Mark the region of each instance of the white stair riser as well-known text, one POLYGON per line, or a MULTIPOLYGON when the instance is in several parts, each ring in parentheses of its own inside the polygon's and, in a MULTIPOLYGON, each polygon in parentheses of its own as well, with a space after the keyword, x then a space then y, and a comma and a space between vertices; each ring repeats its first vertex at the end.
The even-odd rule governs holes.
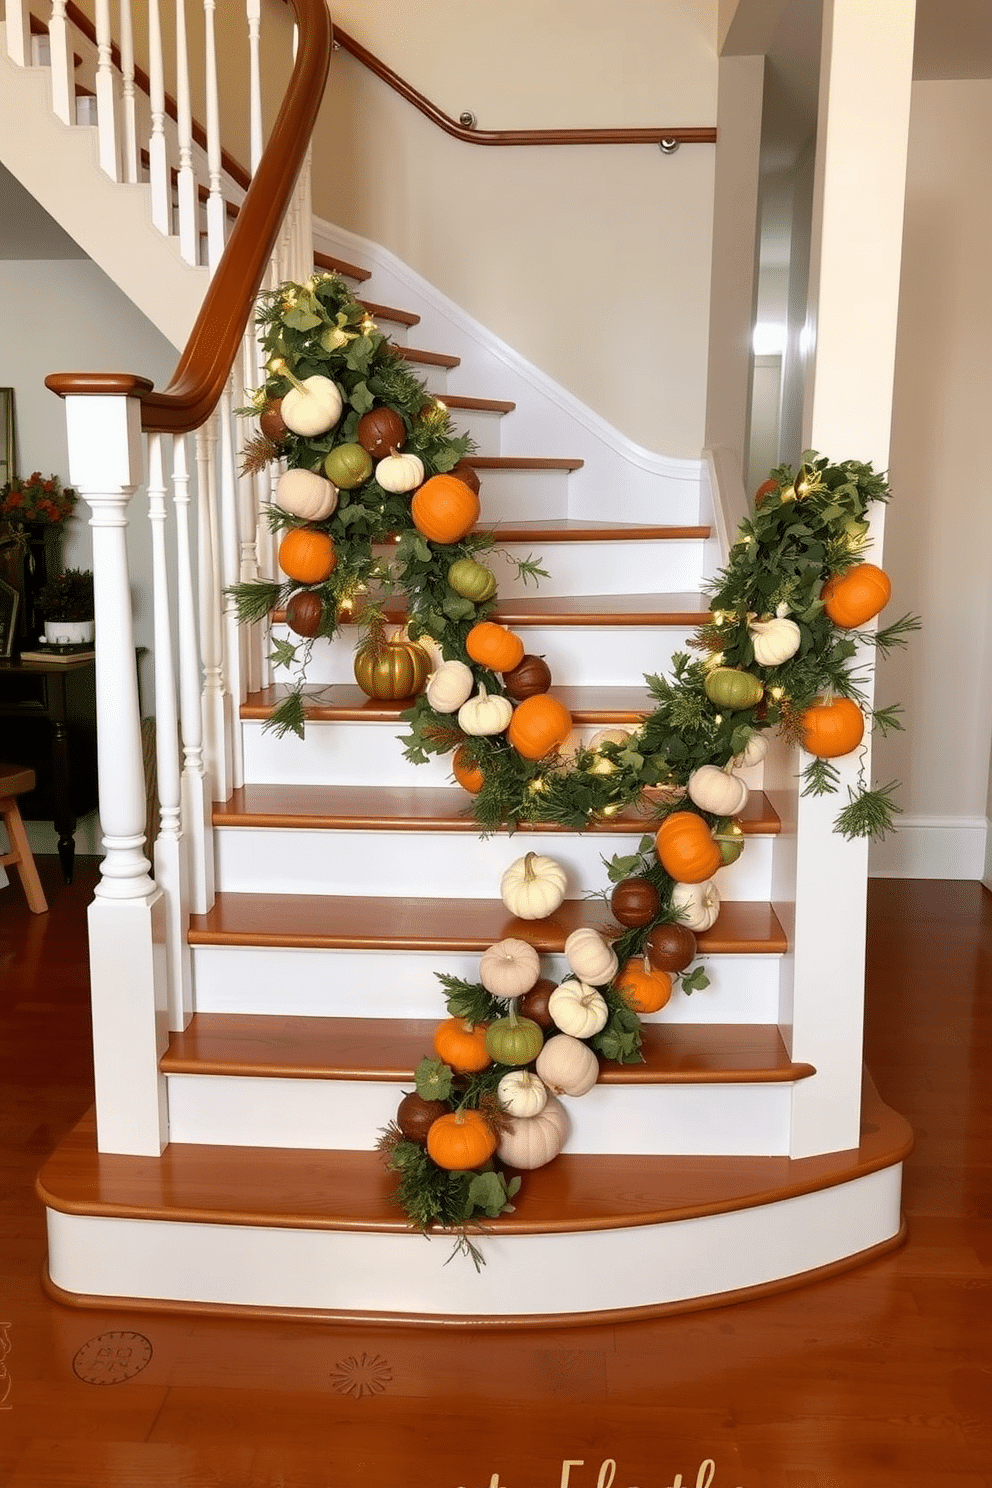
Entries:
POLYGON ((482 469, 477 472, 480 480, 481 522, 486 523, 509 520, 528 521, 566 517, 568 513, 568 482, 570 472, 566 469, 482 469))
MULTIPOLYGON (((608 888, 602 859, 629 853, 638 839, 630 834, 543 834, 536 831, 481 839, 476 832, 383 832, 265 828, 233 828, 216 831, 216 884, 221 892, 382 896, 384 928, 388 928, 388 898, 421 895, 427 883, 433 898, 498 898, 502 872, 528 851, 548 855, 563 867, 567 876, 566 897, 576 898, 608 888)), ((771 838, 749 838, 738 862, 719 871, 715 883, 725 899, 768 900, 771 889, 771 838)), ((608 907, 602 904, 602 917, 609 920, 608 907)))
POLYGON ((429 1243, 416 1231, 398 1234, 135 1220, 48 1211, 49 1273, 54 1284, 70 1294, 155 1299, 291 1309, 321 1309, 349 1314, 382 1313, 474 1319, 578 1314, 693 1301, 797 1277, 893 1239, 900 1232, 901 1163, 848 1182, 772 1203, 660 1224, 609 1230, 504 1236, 494 1224, 484 1240, 486 1264, 479 1274, 466 1260, 450 1266, 451 1236, 438 1235, 429 1243))
MULTIPOLYGON (((380 1132, 393 1120, 401 1097, 414 1086, 411 1077, 398 1081, 331 1080, 267 1077, 171 1074, 167 1078, 171 1140, 180 1143, 334 1150, 374 1150, 380 1132)), ((714 1084, 598 1085, 579 1099, 564 1099, 570 1127, 567 1143, 568 1153, 787 1156, 792 1085, 781 1082, 745 1085, 714 1084)), ((425 1040, 424 1056, 433 1054, 425 1040)))
POLYGON ((475 454, 487 457, 498 457, 501 452, 501 427, 505 415, 491 410, 452 408, 450 412, 452 424, 457 434, 467 434, 473 441, 476 447, 475 454))
MULTIPOLYGON (((281 1016, 314 1016, 445 1019, 445 993, 437 977, 442 973, 472 982, 479 981, 479 954, 466 951, 346 950, 284 947, 198 946, 193 948, 195 1010, 200 1013, 242 1013, 281 1016)), ((661 1024, 778 1023, 781 957, 773 955, 725 955, 700 958, 711 986, 688 995, 677 987, 667 1007, 642 1021, 661 1024)), ((558 982, 569 974, 564 956, 541 957, 542 975, 558 982)))
POLYGON ((499 597, 504 600, 519 596, 619 595, 686 592, 698 590, 702 575, 702 541, 679 540, 548 543, 538 537, 534 542, 501 544, 496 533, 497 549, 480 557, 496 574, 499 597), (533 558, 549 575, 536 583, 519 576, 514 559, 533 558))
POLYGON ((450 755, 435 757, 414 768, 404 757, 401 740, 408 727, 401 722, 383 723, 308 723, 303 741, 292 734, 279 738, 260 723, 243 723, 245 781, 249 783, 296 784, 378 784, 382 786, 407 786, 413 781, 426 786, 452 784, 450 755))
MULTIPOLYGON (((561 686, 643 686, 645 675, 668 671, 672 652, 684 650, 693 628, 662 625, 631 626, 516 624, 512 625, 528 653, 544 656, 555 680, 561 686)), ((349 630, 333 641, 315 641, 305 675, 308 683, 354 683, 354 651, 356 636, 349 630)), ((298 674, 297 668, 275 670, 274 681, 292 683, 298 674)), ((275 626, 273 634, 282 639, 297 640, 285 626, 275 626)))

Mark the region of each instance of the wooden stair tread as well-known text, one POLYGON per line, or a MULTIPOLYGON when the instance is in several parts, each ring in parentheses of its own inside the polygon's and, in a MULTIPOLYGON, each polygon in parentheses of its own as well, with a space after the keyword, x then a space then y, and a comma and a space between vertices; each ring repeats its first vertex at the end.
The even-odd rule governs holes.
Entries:
MULTIPOLYGON (((198 1013, 184 1032, 173 1032, 159 1067, 166 1073, 177 1074, 320 1079, 410 1083, 420 1059, 433 1056, 433 1035, 440 1019, 351 1018, 198 1013)), ((776 1025, 642 1024, 644 1063, 623 1065, 605 1060, 599 1082, 617 1085, 786 1082, 814 1074, 812 1065, 791 1062, 776 1025)))
POLYGON ((419 324, 421 318, 418 314, 389 306, 385 306, 361 297, 357 297, 359 302, 373 318, 379 318, 409 327, 419 324))
POLYGON ((473 397, 462 395, 456 395, 445 392, 437 394, 428 394, 450 409, 505 413, 513 412, 517 406, 515 401, 473 397))
POLYGON ((552 542, 619 541, 706 539, 711 535, 711 527, 702 525, 669 526, 599 521, 571 518, 551 518, 533 521, 506 521, 490 524, 481 522, 475 530, 492 533, 499 542, 527 542, 539 539, 552 542))
MULTIPOLYGON (((401 715, 411 707, 412 699, 390 700, 372 700, 355 684, 308 684, 303 690, 306 706, 306 717, 309 722, 336 722, 347 721, 384 722, 403 726, 401 715)), ((642 687, 556 686, 550 690, 569 709, 576 724, 635 724, 656 706, 648 690, 642 687)), ((241 719, 266 721, 291 689, 283 684, 272 684, 248 695, 240 710, 241 719)))
POLYGON ((371 271, 354 265, 336 256, 319 251, 315 251, 313 257, 315 266, 321 270, 337 273, 347 278, 362 282, 371 278, 371 271))
MULTIPOLYGON (((479 826, 471 814, 468 795, 458 786, 295 785, 251 784, 235 789, 227 802, 213 805, 214 827, 333 829, 372 831, 421 831, 428 829, 479 834, 479 826)), ((764 793, 756 791, 751 794, 741 818, 746 836, 779 833, 780 820, 764 793)), ((650 808, 640 810, 633 805, 609 820, 591 820, 588 829, 592 833, 645 832, 652 828, 650 808)), ((517 831, 569 833, 570 829, 552 823, 521 826, 517 831)))
MULTIPOLYGON (((410 1228, 392 1197, 395 1182, 376 1153, 170 1144, 160 1158, 97 1153, 92 1112, 63 1141, 41 1171, 35 1188, 42 1203, 57 1212, 78 1215, 183 1222, 402 1233, 410 1228)), ((563 1154, 546 1167, 525 1175, 514 1213, 486 1223, 486 1228, 506 1234, 557 1233, 620 1228, 676 1221, 779 1201, 858 1178, 902 1160, 913 1147, 909 1124, 880 1101, 870 1081, 866 1081, 860 1146, 849 1151, 799 1159, 780 1157, 666 1157, 563 1154)))
POLYGON ((559 458, 488 456, 470 454, 465 457, 465 462, 479 471, 516 470, 533 470, 537 471, 554 470, 576 470, 582 468, 585 462, 579 458, 559 458))
POLYGON ((394 350, 399 358, 414 365, 422 365, 440 367, 451 370, 460 365, 460 358, 454 355, 404 346, 396 346, 394 350))
POLYGON ((605 595, 560 596, 556 597, 522 596, 509 598, 500 602, 492 617, 506 624, 516 626, 537 626, 547 623, 575 626, 701 626, 707 621, 709 610, 701 595, 691 592, 676 594, 605 595))
MULTIPOLYGON (((191 945, 249 945, 364 950, 483 951, 501 938, 526 938, 540 953, 562 953, 567 935, 584 924, 606 930, 614 928, 602 900, 566 900, 553 916, 533 922, 510 915, 500 900, 244 893, 219 893, 207 914, 190 916, 188 939, 191 945)), ((723 901, 716 925, 697 936, 699 954, 783 954, 787 948, 786 936, 771 904, 748 901, 723 901)))

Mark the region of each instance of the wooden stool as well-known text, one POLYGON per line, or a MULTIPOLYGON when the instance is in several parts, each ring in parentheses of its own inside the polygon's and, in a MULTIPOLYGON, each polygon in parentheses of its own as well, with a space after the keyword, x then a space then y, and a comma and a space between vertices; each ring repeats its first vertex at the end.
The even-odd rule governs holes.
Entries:
POLYGON ((11 852, 0 854, 0 864, 15 866, 19 872, 29 908, 34 913, 46 912, 48 907, 17 802, 16 797, 33 789, 35 784, 35 772, 26 768, 0 763, 0 811, 9 839, 11 852))

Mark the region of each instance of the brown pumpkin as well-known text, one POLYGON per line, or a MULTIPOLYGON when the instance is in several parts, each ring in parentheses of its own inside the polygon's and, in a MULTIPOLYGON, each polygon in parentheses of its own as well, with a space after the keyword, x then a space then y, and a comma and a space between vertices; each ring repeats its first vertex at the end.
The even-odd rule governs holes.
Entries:
POLYGON ((487 620, 476 623, 468 632, 465 641, 465 649, 471 659, 495 672, 507 671, 516 666, 523 656, 523 643, 515 634, 502 625, 487 620))
POLYGON ((475 469, 464 460, 460 460, 449 473, 466 484, 475 495, 479 495, 481 488, 480 479, 475 469))
POLYGON ((520 701, 535 695, 545 693, 551 685, 552 679, 551 671, 542 657, 525 653, 517 665, 503 674, 503 682, 505 693, 514 699, 520 701))
POLYGON ((673 985, 671 976, 665 970, 653 968, 650 958, 646 955, 634 957, 625 962, 614 984, 615 988, 624 996, 629 1005, 636 1013, 645 1014, 657 1011, 666 1005, 671 998, 673 985))
POLYGON ((313 637, 317 635, 323 618, 324 607, 319 595, 309 590, 300 590, 291 596, 286 607, 286 622, 290 629, 302 637, 313 637))
POLYGON ((284 440, 289 431, 281 412, 282 398, 268 400, 259 417, 259 424, 262 434, 274 443, 279 444, 284 440))
POLYGON ((487 1024, 481 1023, 474 1024, 459 1018, 451 1018, 441 1023, 435 1031, 434 1040, 434 1049, 439 1058, 459 1072, 474 1072, 485 1068, 492 1062, 486 1047, 487 1024))
POLYGON ((455 752, 452 763, 452 772, 457 782, 470 794, 478 794, 484 783, 484 776, 480 767, 468 756, 465 746, 461 745, 455 752))
POLYGON ((517 1001, 517 1008, 519 1015, 527 1018, 546 1030, 555 1026, 549 1005, 551 996, 557 988, 557 984, 545 977, 537 981, 532 988, 517 1001))
POLYGON ((320 583, 327 579, 336 567, 337 557, 333 541, 327 534, 315 528, 303 526, 289 530, 282 540, 278 554, 279 565, 289 578, 299 583, 311 585, 320 583))
POLYGON ((754 501, 755 510, 760 509, 767 497, 780 489, 779 482, 773 478, 770 477, 760 484, 755 492, 754 501))
POLYGON ((683 923, 674 922, 657 925, 647 937, 645 952, 653 966, 666 972, 678 972, 684 970, 695 959, 697 952, 696 938, 692 930, 683 923))
POLYGON ((429 540, 442 545, 452 544, 467 534, 478 520, 481 508, 478 496, 462 481, 451 475, 442 474, 434 476, 424 482, 415 492, 411 502, 411 516, 417 530, 429 540))
POLYGON ((532 760, 542 759, 561 747, 568 738, 572 727, 571 713, 551 694, 541 693, 523 700, 514 711, 507 732, 508 741, 524 758, 532 760))
POLYGON ((392 409, 384 406, 370 409, 359 419, 356 432, 357 441, 374 460, 383 459, 393 451, 402 449, 406 439, 406 429, 402 417, 392 409))
POLYGON ((818 702, 805 711, 801 720, 802 743, 809 753, 820 758, 834 758, 848 754, 860 745, 864 732, 864 717, 858 705, 851 699, 837 698, 827 702, 818 702))
POLYGON ((354 675, 360 687, 369 697, 382 700, 404 699, 416 696, 423 690, 430 674, 431 662, 427 652, 419 645, 403 637, 388 638, 381 635, 371 635, 357 650, 354 663, 354 675))
POLYGON ((667 873, 676 881, 688 883, 700 882, 711 877, 722 864, 720 851, 705 820, 695 811, 680 811, 672 813, 663 821, 656 834, 655 845, 658 858, 667 873))
POLYGON ((829 579, 820 592, 827 615, 840 628, 855 628, 875 617, 886 605, 891 597, 892 587, 888 575, 879 567, 870 563, 862 563, 844 573, 829 579))
POLYGON ((616 884, 611 896, 611 910, 617 921, 627 927, 637 927, 652 923, 658 914, 660 906, 659 894, 655 886, 647 879, 640 877, 630 877, 616 884))
POLYGON ((426 1140, 430 1128, 438 1118, 449 1113, 450 1109, 445 1101, 424 1099, 414 1091, 404 1096, 397 1110, 396 1123, 405 1138, 423 1144, 426 1140))
POLYGON ((497 1145, 496 1133, 483 1115, 478 1110, 462 1109, 437 1118, 427 1134, 427 1150, 430 1157, 442 1168, 453 1171, 469 1170, 482 1166, 495 1152, 497 1145))

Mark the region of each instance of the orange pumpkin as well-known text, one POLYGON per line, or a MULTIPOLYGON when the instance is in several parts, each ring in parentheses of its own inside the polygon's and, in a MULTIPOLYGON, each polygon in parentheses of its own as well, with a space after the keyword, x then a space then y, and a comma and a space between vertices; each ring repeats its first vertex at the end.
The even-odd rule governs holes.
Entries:
POLYGON ((766 497, 780 489, 779 482, 773 478, 770 477, 760 484, 755 493, 754 502, 755 510, 760 509, 766 497))
POLYGON ((473 626, 466 636, 465 647, 469 656, 479 664, 497 672, 509 671, 515 668, 523 658, 524 646, 520 638, 503 626, 491 621, 482 621, 473 626))
POLYGON ((439 1025, 434 1034, 434 1049, 439 1058, 459 1072, 474 1072, 486 1068, 492 1061, 486 1047, 486 1036, 488 1025, 481 1023, 474 1023, 458 1018, 451 1018, 439 1025))
POLYGON ((507 732, 507 737, 512 746, 526 759, 535 760, 541 759, 563 746, 572 728, 572 715, 558 700, 549 694, 534 694, 520 703, 513 713, 507 732))
POLYGON ((463 1109, 438 1117, 427 1132, 427 1152, 438 1166, 453 1171, 470 1170, 486 1163, 496 1150, 497 1137, 486 1118, 477 1110, 463 1109))
POLYGON ((703 817, 692 811, 673 812, 663 821, 656 834, 656 854, 666 872, 677 882, 692 883, 702 882, 712 876, 722 864, 720 849, 703 817))
POLYGON ((278 554, 279 565, 289 578, 303 584, 317 584, 327 579, 336 567, 337 557, 333 541, 326 533, 311 527, 298 527, 288 531, 282 540, 278 554))
POLYGON ((673 985, 672 978, 667 972, 653 968, 647 956, 635 956, 624 963, 620 973, 613 986, 625 997, 629 1005, 635 1012, 645 1014, 657 1011, 666 1005, 671 998, 673 985))
POLYGON ((468 792, 473 795, 479 793, 484 783, 484 776, 481 768, 468 757, 464 746, 460 746, 455 752, 452 764, 452 772, 457 782, 468 792))
POLYGON ((862 563, 842 574, 834 576, 822 587, 821 594, 826 612, 835 625, 844 628, 854 628, 875 617, 885 606, 891 597, 891 581, 882 569, 871 563, 862 563))
POLYGON ((447 545, 457 541, 468 533, 478 520, 481 509, 479 498, 465 482, 450 475, 442 474, 431 477, 416 490, 411 502, 411 517, 419 532, 433 542, 447 545))
POLYGON ((863 738, 865 722, 861 710, 852 699, 838 698, 829 702, 815 703, 802 716, 802 742, 808 753, 821 758, 833 758, 845 755, 857 748, 863 738))

